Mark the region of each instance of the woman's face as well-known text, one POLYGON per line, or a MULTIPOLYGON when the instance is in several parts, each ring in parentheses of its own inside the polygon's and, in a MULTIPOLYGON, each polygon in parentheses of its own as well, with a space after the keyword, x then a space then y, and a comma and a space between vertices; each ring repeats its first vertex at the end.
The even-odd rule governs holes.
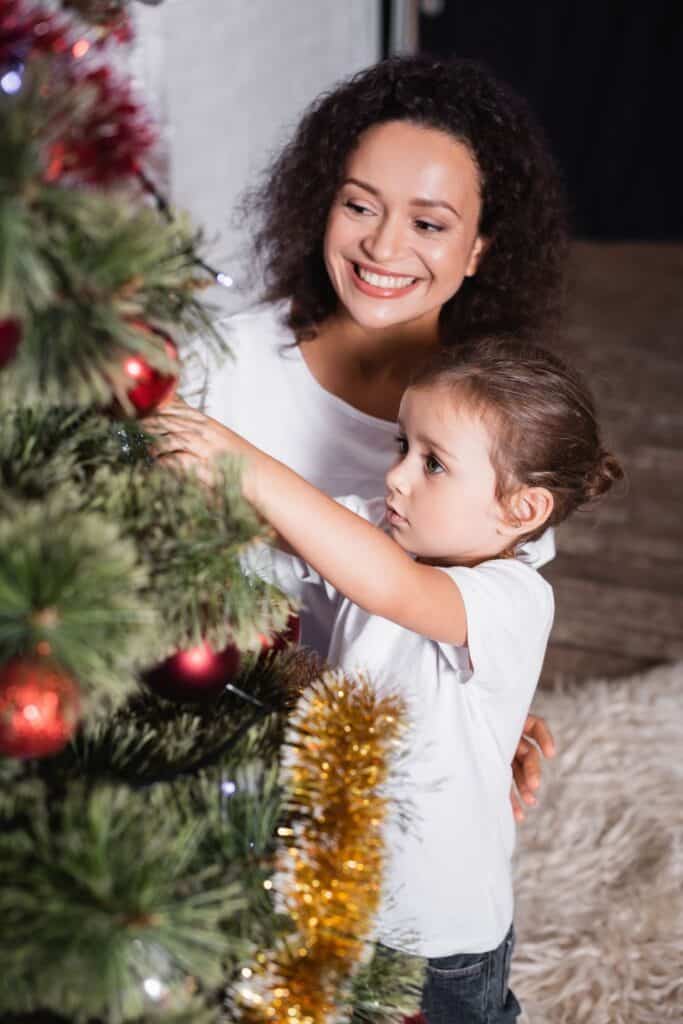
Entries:
POLYGON ((380 328, 413 322, 436 329, 440 309, 458 290, 464 277, 474 275, 485 244, 478 232, 481 204, 478 170, 466 146, 442 131, 402 121, 379 124, 366 131, 348 160, 344 182, 330 209, 324 241, 324 257, 328 273, 343 308, 356 323, 366 328, 380 328))

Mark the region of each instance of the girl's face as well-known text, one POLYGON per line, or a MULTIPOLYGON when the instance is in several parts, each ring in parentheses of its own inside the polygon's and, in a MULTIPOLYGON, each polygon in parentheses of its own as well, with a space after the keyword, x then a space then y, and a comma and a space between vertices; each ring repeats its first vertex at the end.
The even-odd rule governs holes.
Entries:
POLYGON ((496 493, 496 474, 490 458, 490 435, 483 420, 464 406, 456 407, 452 390, 437 386, 429 388, 409 388, 404 394, 399 412, 398 460, 387 475, 387 521, 393 538, 407 551, 432 564, 473 564, 499 554, 510 545, 511 529, 496 493))
POLYGON ((343 308, 357 324, 372 329, 413 322, 436 327, 441 306, 457 292, 465 276, 474 275, 485 244, 478 232, 481 205, 479 173, 467 147, 444 132, 403 121, 382 123, 367 130, 348 160, 344 182, 329 213, 324 242, 324 255, 327 271, 343 308))

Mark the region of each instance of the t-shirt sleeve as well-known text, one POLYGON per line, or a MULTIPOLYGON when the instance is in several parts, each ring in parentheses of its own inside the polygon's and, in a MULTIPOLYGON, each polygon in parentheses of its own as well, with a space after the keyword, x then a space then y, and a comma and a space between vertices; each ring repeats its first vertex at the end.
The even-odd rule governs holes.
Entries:
MULTIPOLYGON (((482 698, 493 711, 501 744, 507 751, 514 752, 541 671, 553 618, 554 604, 551 587, 536 570, 516 559, 495 559, 473 568, 451 567, 445 569, 459 588, 465 607, 467 622, 467 648, 471 670, 467 684, 478 688, 482 698)), ((458 651, 451 645, 439 644, 444 656, 457 668, 458 651)))

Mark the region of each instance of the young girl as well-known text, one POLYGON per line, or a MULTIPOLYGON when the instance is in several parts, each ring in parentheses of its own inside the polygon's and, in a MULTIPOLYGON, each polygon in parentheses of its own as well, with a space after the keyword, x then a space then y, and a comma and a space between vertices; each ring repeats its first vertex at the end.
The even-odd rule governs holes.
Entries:
MULTIPOLYGON (((386 476, 385 497, 331 499, 294 472, 227 429, 178 403, 158 420, 158 430, 167 432, 165 451, 192 453, 200 432, 212 431, 214 447, 244 456, 243 492, 276 530, 283 548, 258 569, 305 604, 313 593, 327 604, 332 625, 327 660, 350 673, 362 672, 379 685, 395 686, 405 695, 410 711, 410 752, 402 765, 401 786, 418 813, 407 834, 391 824, 387 837, 389 855, 379 933, 383 944, 429 958, 422 1007, 430 1024, 512 1021, 520 1008, 507 983, 513 939, 511 865, 515 828, 508 798, 511 758, 538 680, 553 616, 552 590, 525 557, 523 542, 536 539, 582 504, 607 490, 622 473, 617 460, 601 447, 592 401, 580 379, 551 354, 531 345, 488 338, 442 351, 438 360, 418 374, 403 395, 399 410, 396 461, 386 476)), ((210 475, 210 464, 189 454, 180 456, 210 475)))
MULTIPOLYGON (((465 60, 442 63, 420 58, 394 58, 370 68, 315 100, 257 190, 242 204, 246 218, 256 218, 256 238, 266 277, 266 306, 228 320, 226 336, 235 357, 209 373, 205 411, 293 469, 329 495, 354 493, 368 499, 382 491, 384 471, 393 450, 400 396, 425 353, 460 343, 481 330, 502 330, 521 336, 537 332, 557 305, 566 244, 562 194, 557 173, 526 105, 483 69, 465 60)), ((327 603, 312 596, 302 620, 304 642, 326 653, 332 626, 327 603)), ((520 740, 514 774, 525 803, 534 803, 541 767, 535 746, 520 740)), ((551 755, 553 742, 543 721, 530 716, 525 730, 551 755)), ((553 556, 552 538, 548 534, 532 548, 537 565, 553 556)), ((521 804, 513 798, 517 817, 522 818, 521 804)))

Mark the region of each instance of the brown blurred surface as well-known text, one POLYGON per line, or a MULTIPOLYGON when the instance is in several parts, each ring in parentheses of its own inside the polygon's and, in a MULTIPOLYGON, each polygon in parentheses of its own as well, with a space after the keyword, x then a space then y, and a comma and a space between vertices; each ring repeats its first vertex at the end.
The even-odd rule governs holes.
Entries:
POLYGON ((628 478, 593 509, 578 513, 557 531, 558 558, 543 573, 554 585, 557 614, 541 682, 582 679, 597 676, 623 676, 666 661, 683 658, 683 245, 576 243, 572 254, 568 327, 559 346, 560 352, 587 374, 595 395, 607 444, 622 460, 628 478))

